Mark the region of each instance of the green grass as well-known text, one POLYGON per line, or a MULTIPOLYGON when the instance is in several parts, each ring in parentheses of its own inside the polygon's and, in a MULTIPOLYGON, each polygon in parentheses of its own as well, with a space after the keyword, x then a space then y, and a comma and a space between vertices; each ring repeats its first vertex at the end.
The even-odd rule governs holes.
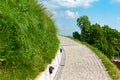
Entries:
POLYGON ((52 19, 51 14, 51 13, 46 10, 41 4, 38 4, 36 0, 1 0, 0 3, 0 80, 25 80, 34 79, 41 71, 45 70, 46 66, 50 63, 55 56, 58 48, 59 46, 59 41, 57 38, 57 28, 52 19))
POLYGON ((79 40, 75 39, 71 38, 73 37, 67 37, 69 38, 76 41, 81 43, 85 45, 90 48, 93 52, 95 52, 98 57, 100 58, 106 69, 106 70, 110 76, 112 80, 120 80, 120 70, 118 70, 118 69, 113 63, 113 62, 108 59, 101 51, 94 47, 85 42, 80 42, 79 40))
POLYGON ((104 65, 109 74, 112 79, 113 80, 120 80, 120 70, 118 70, 118 68, 111 62, 113 61, 111 61, 100 51, 96 48, 92 46, 85 42, 82 42, 82 44, 86 45, 88 47, 94 52, 95 52, 98 57, 102 60, 102 62, 104 65))

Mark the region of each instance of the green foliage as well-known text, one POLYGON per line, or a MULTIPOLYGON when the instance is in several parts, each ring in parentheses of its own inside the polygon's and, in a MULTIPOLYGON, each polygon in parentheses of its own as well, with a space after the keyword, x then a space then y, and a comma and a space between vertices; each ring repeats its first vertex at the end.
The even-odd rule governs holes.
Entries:
POLYGON ((79 33, 75 31, 74 33, 73 31, 73 38, 78 39, 80 39, 80 34, 79 33))
POLYGON ((104 53, 108 58, 112 59, 112 57, 116 56, 120 56, 120 42, 119 44, 120 40, 120 32, 116 31, 118 30, 112 29, 107 25, 104 25, 103 27, 96 23, 97 24, 94 24, 90 25, 90 22, 87 16, 81 16, 81 17, 77 19, 78 28, 79 26, 81 30, 81 34, 74 34, 79 32, 73 32, 73 37, 79 39, 77 40, 85 41, 92 45, 96 47, 104 53), (81 36, 79 38, 75 36, 79 35, 81 36))
POLYGON ((87 39, 89 35, 88 34, 89 29, 91 24, 88 17, 86 16, 81 16, 81 17, 77 19, 77 24, 78 26, 81 30, 81 40, 84 41, 88 41, 88 39, 87 39))
POLYGON ((36 77, 38 73, 44 70, 47 64, 51 62, 52 58, 54 58, 56 52, 58 47, 59 42, 56 35, 57 31, 57 29, 52 19, 51 20, 51 16, 41 4, 38 4, 36 0, 1 0, 0 3, 0 67, 0 75, 1 79, 0 80, 8 80, 6 79, 13 80, 23 80, 27 78, 32 78, 36 77), (20 75, 23 74, 24 76, 20 75), (2 72, 1 70, 2 68, 2 72), (10 68, 10 72, 9 70, 10 68))
POLYGON ((102 29, 99 24, 94 24, 90 27, 89 34, 91 34, 87 37, 89 37, 89 41, 87 41, 91 44, 96 44, 101 38, 103 34, 102 31, 102 29))
POLYGON ((118 30, 112 29, 108 26, 106 25, 102 27, 104 35, 105 35, 107 41, 108 41, 110 47, 111 45, 111 49, 112 51, 111 52, 115 53, 112 55, 116 56, 120 56, 120 42, 119 44, 120 36, 120 32, 116 31, 118 30))

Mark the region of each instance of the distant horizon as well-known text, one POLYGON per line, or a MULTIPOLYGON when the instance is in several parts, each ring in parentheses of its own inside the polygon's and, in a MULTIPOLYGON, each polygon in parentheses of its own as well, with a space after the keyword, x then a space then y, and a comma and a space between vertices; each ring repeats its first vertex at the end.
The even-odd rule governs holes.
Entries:
POLYGON ((56 24, 59 28, 60 29, 60 33, 64 35, 72 35, 72 32, 76 31, 80 32, 80 30, 77 25, 76 19, 80 17, 81 16, 85 15, 88 16, 91 23, 92 24, 98 23, 99 24, 103 26, 104 25, 108 25, 110 28, 118 30, 120 33, 120 0, 61 0, 63 1, 59 0, 38 0, 38 2, 43 4, 50 12, 54 14, 53 17, 54 20, 56 24))

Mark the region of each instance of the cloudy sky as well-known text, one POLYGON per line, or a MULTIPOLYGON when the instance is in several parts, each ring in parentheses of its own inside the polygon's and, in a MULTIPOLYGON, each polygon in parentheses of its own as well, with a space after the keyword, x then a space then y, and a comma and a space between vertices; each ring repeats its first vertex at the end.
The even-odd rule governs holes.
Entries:
POLYGON ((88 16, 92 24, 97 23, 102 24, 100 25, 104 25, 106 24, 110 26, 111 28, 116 29, 119 31, 120 31, 120 0, 38 0, 39 3, 43 3, 45 7, 49 10, 54 14, 53 18, 56 24, 59 28, 60 29, 60 33, 66 35, 72 35, 72 32, 75 31, 80 31, 77 25, 76 26, 77 22, 76 24, 76 19, 81 16, 86 15, 88 16))

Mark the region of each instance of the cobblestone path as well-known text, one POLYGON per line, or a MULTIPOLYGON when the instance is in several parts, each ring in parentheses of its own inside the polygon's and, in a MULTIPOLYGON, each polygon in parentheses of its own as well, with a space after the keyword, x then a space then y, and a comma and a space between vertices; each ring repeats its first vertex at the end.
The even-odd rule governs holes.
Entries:
POLYGON ((61 66, 65 66, 63 68, 59 74, 60 78, 56 80, 111 80, 101 61, 90 49, 83 45, 77 42, 67 38, 60 36, 59 37, 61 43, 61 47, 64 49, 65 57, 65 64, 61 66))

